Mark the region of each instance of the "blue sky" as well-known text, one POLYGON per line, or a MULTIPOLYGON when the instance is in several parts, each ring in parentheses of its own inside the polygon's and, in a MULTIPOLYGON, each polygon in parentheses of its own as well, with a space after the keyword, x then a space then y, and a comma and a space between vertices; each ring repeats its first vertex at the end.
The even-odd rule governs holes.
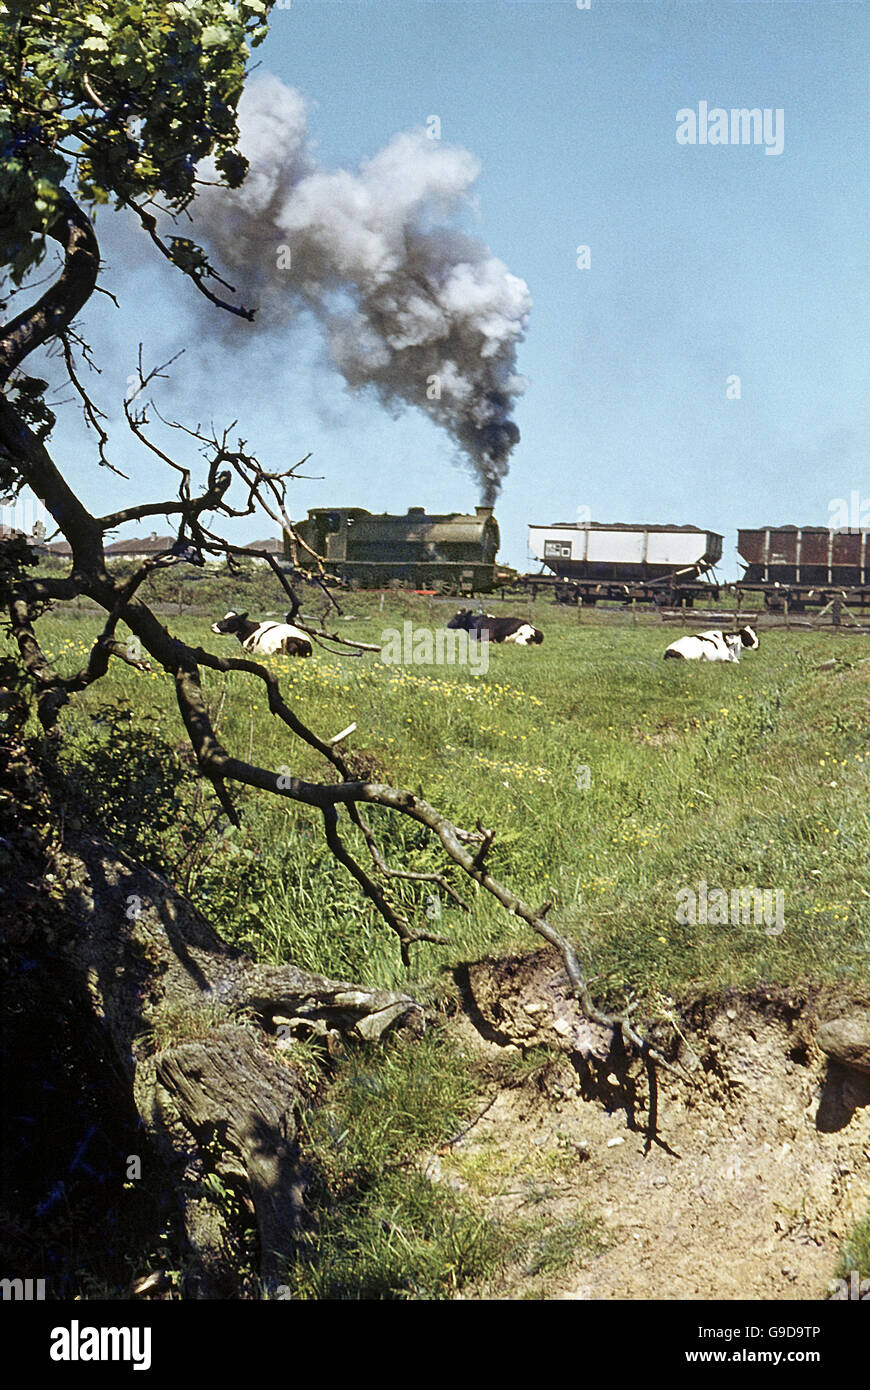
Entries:
MULTIPOLYGON (((866 111, 870 16, 866 3, 745 3, 593 0, 586 11, 570 0, 294 0, 273 12, 271 36, 256 54, 261 66, 306 94, 318 158, 325 167, 356 166, 400 132, 439 116, 443 140, 465 146, 483 165, 466 223, 530 288, 534 306, 517 364, 531 383, 516 412, 521 435, 497 508, 504 561, 527 569, 527 523, 572 520, 586 506, 595 520, 691 523, 726 534, 724 574, 733 577, 736 527, 775 523, 827 525, 831 499, 870 491, 868 459, 868 168, 866 111), (783 109, 784 147, 678 145, 676 111, 703 101, 711 106, 783 109), (577 245, 590 246, 590 269, 577 268, 577 245), (740 376, 740 400, 725 396, 730 375, 740 376)), ((316 329, 303 319, 278 334, 236 334, 234 322, 211 323, 192 302, 196 292, 154 262, 142 240, 109 228, 110 213, 99 225, 121 311, 100 299, 82 320, 105 369, 96 391, 113 418, 140 339, 149 362, 187 345, 164 400, 167 412, 187 421, 233 421, 266 463, 284 465, 312 452, 306 471, 323 479, 297 483, 291 500, 296 515, 315 505, 362 505, 374 510, 469 510, 479 498, 471 475, 456 465, 449 439, 412 410, 394 419, 376 401, 349 394, 328 364, 316 329)), ((82 431, 67 411, 54 448, 89 504, 102 508, 173 491, 114 425, 114 459, 132 475, 129 485, 93 468, 82 431)), ((270 533, 270 523, 239 524, 233 538, 248 540, 270 533)))

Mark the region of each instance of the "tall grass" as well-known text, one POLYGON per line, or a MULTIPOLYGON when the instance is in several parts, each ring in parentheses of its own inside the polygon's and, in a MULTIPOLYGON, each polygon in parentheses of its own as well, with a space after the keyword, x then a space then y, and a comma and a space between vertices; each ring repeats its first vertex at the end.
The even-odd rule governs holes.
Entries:
MULTIPOLYGON (((688 988, 870 975, 870 872, 867 868, 870 668, 867 639, 773 631, 738 666, 661 661, 671 629, 610 615, 578 623, 574 612, 539 603, 533 614, 547 636, 541 649, 492 648, 485 676, 448 666, 387 666, 374 657, 335 656, 318 649, 312 660, 270 659, 295 710, 325 738, 355 721, 359 729, 345 745, 369 776, 417 790, 467 828, 480 817, 497 831, 491 869, 531 903, 556 898, 552 917, 578 942, 602 993, 617 996, 627 988, 673 995, 688 988), (703 881, 712 886, 781 888, 785 896, 785 931, 774 938, 756 926, 681 926, 676 919, 676 892, 703 881), (837 671, 815 670, 834 650, 845 659, 837 671)), ((316 814, 274 798, 240 794, 245 828, 228 836, 224 820, 204 830, 215 809, 209 791, 193 802, 194 781, 170 680, 113 664, 110 675, 64 714, 67 765, 81 792, 88 783, 99 812, 165 866, 179 865, 194 896, 227 935, 262 958, 383 985, 409 985, 395 942, 324 847, 316 814), (206 852, 188 849, 199 836, 206 852)), ((395 884, 392 889, 417 921, 436 911, 448 947, 416 947, 410 984, 436 987, 441 969, 461 959, 532 945, 528 930, 449 868, 449 877, 471 906, 466 914, 447 899, 433 905, 428 885, 395 884)), ((206 693, 228 749, 270 768, 289 766, 303 777, 328 777, 315 754, 269 716, 261 687, 240 674, 203 673, 206 693)), ((370 641, 410 616, 416 625, 443 623, 448 608, 398 594, 379 611, 374 598, 354 594, 346 633, 370 641)), ((390 863, 429 869, 444 862, 418 826, 372 809, 390 863)), ((39 623, 45 643, 64 668, 74 669, 95 627, 87 618, 56 614, 39 623)), ((223 650, 205 620, 179 618, 180 636, 223 650)), ((343 814, 342 833, 359 855, 367 856, 343 814)))
POLYGON ((420 1151, 448 1140, 468 1113, 475 1093, 472 1066, 442 1034, 431 1032, 410 1049, 399 1043, 352 1052, 325 1101, 308 1117, 305 1148, 313 1167, 307 1203, 316 1213, 302 1235, 297 1254, 284 1273, 285 1294, 297 1298, 428 1298, 450 1296, 471 1280, 493 1276, 511 1247, 507 1233, 469 1201, 447 1187, 431 1182, 415 1161, 420 1151))

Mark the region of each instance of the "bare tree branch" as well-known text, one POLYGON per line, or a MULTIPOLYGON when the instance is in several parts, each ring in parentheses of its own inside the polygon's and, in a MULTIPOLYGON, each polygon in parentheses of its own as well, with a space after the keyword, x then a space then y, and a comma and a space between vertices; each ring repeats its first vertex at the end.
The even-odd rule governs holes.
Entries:
POLYGON ((98 435, 98 460, 101 466, 108 468, 118 476, 128 481, 130 477, 110 462, 105 453, 105 447, 109 438, 100 421, 107 417, 95 404, 77 376, 70 339, 74 336, 71 331, 60 335, 66 367, 70 380, 81 399, 86 422, 98 435))
MULTIPOLYGON (((405 964, 414 941, 444 942, 425 928, 413 926, 376 879, 361 866, 338 832, 338 813, 345 806, 350 823, 361 833, 377 873, 389 882, 404 880, 436 884, 463 906, 467 906, 443 873, 390 867, 361 808, 372 805, 415 821, 436 839, 449 862, 561 953, 577 1001, 588 1018, 617 1031, 649 1064, 670 1065, 631 1024, 632 1004, 611 1015, 596 1008, 574 947, 547 919, 550 903, 536 910, 491 875, 486 863, 496 835, 478 820, 476 831, 464 831, 418 795, 387 785, 356 780, 338 749, 309 730, 283 699, 277 678, 258 663, 241 658, 225 660, 175 639, 137 595, 145 579, 166 557, 147 560, 122 584, 107 571, 102 548, 108 525, 159 513, 181 517, 178 533, 206 553, 225 555, 229 564, 245 553, 204 524, 202 514, 211 510, 226 518, 253 515, 262 509, 293 536, 285 501, 286 484, 300 464, 282 472, 268 472, 240 441, 230 448, 228 431, 210 437, 176 424, 204 447, 207 465, 205 489, 193 496, 190 471, 149 438, 147 409, 124 408, 132 432, 152 453, 179 475, 178 500, 131 507, 96 520, 78 501, 49 456, 8 400, 0 400, 0 446, 15 462, 21 476, 47 506, 74 550, 71 576, 54 587, 22 580, 9 604, 13 630, 26 667, 39 693, 39 714, 46 730, 54 729, 62 705, 106 672, 111 655, 147 670, 148 663, 117 641, 114 628, 122 620, 152 659, 173 677, 178 706, 202 775, 210 780, 222 809, 234 825, 240 823, 229 784, 254 788, 320 810, 328 847, 398 937, 405 964), (329 784, 281 774, 230 754, 218 739, 201 686, 200 668, 242 672, 266 684, 270 713, 326 760, 340 780, 329 784), (92 647, 86 666, 70 678, 56 675, 40 646, 33 627, 36 606, 53 597, 68 597, 70 590, 89 596, 108 613, 105 629, 92 647), (230 505, 228 493, 234 474, 248 494, 243 508, 230 505)), ((30 315, 20 316, 0 344, 0 359, 11 370, 35 345, 69 328, 68 305, 78 297, 68 284, 62 305, 54 300, 56 284, 30 315)), ((63 273, 82 294, 95 252, 93 233, 68 210, 68 222, 56 233, 68 251, 63 273), (69 266, 79 254, 84 265, 73 273, 69 266)), ((300 601, 276 561, 265 555, 289 597, 294 618, 300 601)), ((373 648, 318 629, 305 628, 312 636, 367 651, 373 648)), ((139 393, 162 373, 160 367, 144 373, 139 352, 139 393)), ((135 209, 158 243, 151 215, 135 209)), ((326 578, 321 559, 311 552, 320 582, 326 578)))
POLYGON ((255 311, 240 305, 234 305, 214 294, 203 281, 205 273, 234 293, 234 287, 225 282, 212 267, 208 266, 202 270, 181 264, 171 250, 157 232, 157 219, 140 204, 128 197, 123 200, 138 216, 141 224, 161 254, 192 281, 205 298, 218 307, 249 321, 254 321, 255 311))

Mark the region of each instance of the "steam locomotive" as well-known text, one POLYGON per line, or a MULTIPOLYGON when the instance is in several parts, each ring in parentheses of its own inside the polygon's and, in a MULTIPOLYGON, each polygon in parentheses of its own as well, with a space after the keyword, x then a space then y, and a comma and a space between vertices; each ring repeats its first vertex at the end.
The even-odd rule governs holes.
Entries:
POLYGON ((328 572, 356 588, 406 587, 437 593, 461 594, 486 593, 516 576, 516 572, 495 565, 501 536, 490 506, 477 506, 474 514, 427 515, 423 507, 411 507, 405 515, 373 514, 362 508, 310 509, 307 519, 294 526, 295 538, 285 534, 285 556, 295 565, 310 566, 312 551, 321 557, 328 572))

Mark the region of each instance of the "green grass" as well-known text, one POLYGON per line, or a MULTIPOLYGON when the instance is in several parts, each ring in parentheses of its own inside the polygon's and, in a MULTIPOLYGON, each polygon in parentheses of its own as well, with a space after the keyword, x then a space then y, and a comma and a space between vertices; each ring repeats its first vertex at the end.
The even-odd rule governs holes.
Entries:
POLYGON ((867 1217, 853 1228, 844 1247, 836 1274, 837 1278, 848 1280, 852 1271, 856 1271, 860 1281, 870 1280, 870 1212, 867 1217))
MULTIPOLYGON (((870 664, 857 664, 870 650, 868 640, 772 630, 738 666, 662 662, 673 627, 624 615, 582 615, 539 601, 533 615, 547 636, 541 649, 492 648, 488 674, 473 677, 460 667, 386 666, 375 657, 337 657, 318 649, 310 661, 271 659, 290 701, 309 726, 327 738, 354 720, 359 729, 344 746, 378 777, 421 793, 467 828, 480 817, 498 833, 490 861, 493 872, 533 904, 554 897, 553 919, 575 939, 602 996, 615 998, 631 987, 651 997, 693 989, 870 975, 870 872, 867 868, 870 664), (711 886, 781 888, 785 896, 785 931, 771 938, 759 927, 684 927, 676 921, 676 892, 701 880, 711 886), (836 651, 845 668, 819 674, 814 668, 836 651), (591 769, 588 789, 577 787, 581 766, 591 769)), ((471 904, 468 914, 444 900, 439 923, 450 945, 416 947, 410 980, 401 965, 396 943, 324 847, 317 815, 282 801, 242 792, 243 830, 221 836, 211 792, 197 793, 169 677, 139 674, 114 662, 109 676, 64 713, 66 763, 80 793, 124 841, 184 882, 225 934, 267 961, 291 960, 317 971, 379 984, 437 988, 441 968, 487 952, 532 947, 535 936, 451 869, 450 878, 471 904)), ((228 749, 268 767, 321 778, 319 759, 269 716, 261 689, 242 675, 205 672, 205 691, 228 749)), ((348 635, 375 642, 387 626, 443 622, 450 607, 411 596, 391 596, 381 613, 373 596, 353 595, 343 603, 356 620, 339 624, 348 635)), ((419 827, 372 809, 390 862, 428 869, 444 862, 419 827)), ((46 646, 65 670, 74 669, 96 627, 94 620, 58 613, 39 622, 46 646)), ((170 624, 182 637, 231 654, 236 647, 209 634, 207 620, 181 617, 170 624)), ((393 889, 416 921, 424 922, 428 889, 401 883, 393 889)), ((364 860, 366 854, 343 815, 343 834, 364 860)))
MULTIPOLYGON (((311 661, 272 659, 292 708, 323 738, 357 722, 344 747, 368 776, 418 791, 468 829, 480 818, 497 831, 491 870, 533 905, 554 898, 551 918, 577 943, 599 999, 613 1003, 638 990, 647 1016, 666 1018, 682 993, 779 982, 865 982, 870 974, 870 871, 867 867, 870 680, 869 641, 774 630, 737 666, 662 662, 662 651, 677 633, 650 617, 568 611, 543 602, 514 606, 546 631, 541 649, 492 648, 485 676, 450 667, 389 667, 374 657, 339 657, 317 649, 311 661), (676 920, 677 891, 703 880, 711 886, 782 888, 786 930, 774 938, 758 927, 682 926, 676 920), (830 673, 815 670, 834 653, 842 660, 830 673), (581 766, 590 768, 589 786, 577 785, 581 766)), ((451 991, 450 967, 481 956, 536 948, 539 939, 451 868, 447 876, 471 905, 468 913, 443 900, 439 922, 425 916, 430 886, 396 882, 391 889, 415 922, 439 927, 449 944, 415 946, 410 973, 402 967, 395 939, 325 847, 318 815, 284 800, 236 790, 244 827, 233 832, 195 773, 169 678, 113 663, 108 676, 63 712, 61 765, 70 782, 69 816, 95 816, 118 841, 185 888, 225 937, 267 963, 291 962, 330 976, 409 990, 429 1003, 451 991)), ((305 1145, 314 1173, 308 1204, 317 1214, 283 1280, 297 1298, 440 1298, 496 1281, 503 1267, 528 1267, 536 1289, 598 1249, 600 1232, 583 1217, 558 1226, 546 1219, 499 1225, 484 1215, 478 1188, 464 1195, 423 1175, 419 1159, 453 1135, 480 1104, 474 1066, 440 1035, 349 1053, 309 1117, 305 1145)), ((268 713, 261 687, 239 674, 202 673, 207 699, 227 749, 267 767, 318 779, 332 775, 268 713)), ((411 596, 344 598, 351 620, 336 623, 349 636, 376 642, 388 626, 442 624, 453 608, 411 596)), ((441 869, 443 859, 418 826, 371 807, 368 812, 391 864, 441 869)), ((43 643, 65 673, 76 669, 99 625, 95 615, 57 611, 37 624, 43 643)), ((228 655, 239 648, 210 634, 207 618, 169 618, 179 637, 228 655)), ((164 1019, 161 1039, 211 1026, 211 1019, 164 1019)), ((867 1271, 867 1231, 861 1227, 846 1258, 867 1271)), ((342 813, 341 832, 363 862, 367 854, 342 813)))
POLYGON ((579 1262, 586 1255, 599 1253, 603 1247, 598 1223, 587 1218, 581 1218, 542 1230, 530 1240, 524 1272, 527 1276, 551 1275, 579 1262))
POLYGON ((314 1218, 300 1240, 297 1255, 282 1275, 282 1296, 307 1299, 407 1299, 448 1297, 469 1281, 491 1277, 503 1263, 510 1248, 507 1232, 469 1201, 445 1185, 430 1181, 416 1162, 422 1152, 452 1137, 472 1110, 476 1091, 472 1064, 441 1032, 431 1032, 412 1043, 398 1041, 350 1053, 323 1101, 308 1115, 303 1147, 313 1170, 305 1201, 314 1218))

